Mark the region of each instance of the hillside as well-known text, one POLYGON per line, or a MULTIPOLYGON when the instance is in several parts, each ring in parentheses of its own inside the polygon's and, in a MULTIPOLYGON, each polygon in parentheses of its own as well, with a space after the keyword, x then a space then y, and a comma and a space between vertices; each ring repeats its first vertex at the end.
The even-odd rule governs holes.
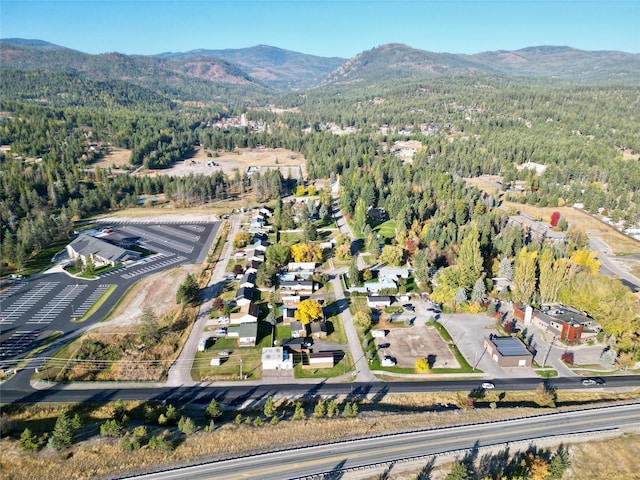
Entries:
POLYGON ((349 60, 323 79, 323 84, 334 83, 345 84, 378 82, 395 78, 400 79, 416 79, 447 75, 468 75, 483 74, 556 79, 588 84, 592 83, 605 84, 615 83, 636 84, 640 81, 640 55, 621 52, 588 52, 567 47, 532 47, 514 51, 504 51, 486 52, 473 55, 464 55, 444 53, 436 53, 415 49, 402 44, 387 44, 364 52, 349 60))
POLYGON ((274 88, 282 90, 302 89, 313 86, 318 80, 343 64, 346 59, 335 57, 328 58, 304 54, 265 45, 259 45, 250 48, 213 50, 200 49, 181 53, 165 53, 158 56, 162 58, 181 59, 192 57, 201 57, 222 59, 234 64, 246 72, 252 77, 274 88))

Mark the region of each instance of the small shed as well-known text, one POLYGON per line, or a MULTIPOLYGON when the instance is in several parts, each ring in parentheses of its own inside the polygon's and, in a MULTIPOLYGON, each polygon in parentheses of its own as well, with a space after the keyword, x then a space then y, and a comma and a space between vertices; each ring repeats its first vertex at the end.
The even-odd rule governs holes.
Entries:
POLYGON ((309 361, 308 368, 332 368, 334 365, 334 354, 331 352, 318 352, 316 353, 309 353, 308 356, 309 361))

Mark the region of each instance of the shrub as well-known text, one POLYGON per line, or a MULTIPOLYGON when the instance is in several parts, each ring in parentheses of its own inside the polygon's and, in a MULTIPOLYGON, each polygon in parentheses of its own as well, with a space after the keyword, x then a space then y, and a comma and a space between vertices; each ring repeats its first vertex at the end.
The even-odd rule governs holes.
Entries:
POLYGON ((170 440, 165 437, 161 435, 156 435, 158 436, 154 436, 150 439, 148 444, 149 448, 154 449, 165 451, 169 451, 173 450, 174 446, 170 440))
POLYGON ((191 435, 196 432, 196 426, 191 418, 182 416, 178 423, 178 429, 187 436, 191 435))
POLYGON ((324 400, 319 400, 316 405, 314 409, 314 416, 317 418, 321 418, 325 416, 327 412, 326 404, 324 400))
POLYGON ((206 416, 212 419, 214 419, 220 417, 223 413, 216 399, 212 399, 207 407, 206 411, 205 412, 206 416))
POLYGON ((115 437, 121 436, 123 433, 123 429, 121 425, 114 419, 109 419, 103 423, 100 427, 100 434, 104 436, 115 437))
POLYGON ((305 420, 306 418, 306 414, 303 406, 301 402, 299 400, 296 404, 293 419, 296 420, 305 420))
POLYGON ((235 418, 234 422, 238 425, 242 423, 242 414, 238 413, 235 418))
POLYGON ((256 417, 253 422, 253 425, 257 427, 259 427, 263 425, 264 423, 263 419, 259 416, 256 416, 256 417))
POLYGON ((25 428, 20 437, 18 444, 20 450, 28 452, 33 452, 39 450, 39 444, 37 435, 30 430, 29 428, 25 428))

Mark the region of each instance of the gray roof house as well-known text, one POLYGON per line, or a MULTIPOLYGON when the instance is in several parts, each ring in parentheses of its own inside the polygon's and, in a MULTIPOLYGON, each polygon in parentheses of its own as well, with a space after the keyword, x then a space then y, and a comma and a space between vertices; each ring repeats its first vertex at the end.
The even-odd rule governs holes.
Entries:
POLYGON ((85 265, 90 257, 95 266, 108 265, 114 266, 117 264, 125 261, 140 258, 140 253, 122 248, 100 239, 87 235, 81 234, 69 244, 66 248, 69 257, 74 259, 80 257, 85 265))

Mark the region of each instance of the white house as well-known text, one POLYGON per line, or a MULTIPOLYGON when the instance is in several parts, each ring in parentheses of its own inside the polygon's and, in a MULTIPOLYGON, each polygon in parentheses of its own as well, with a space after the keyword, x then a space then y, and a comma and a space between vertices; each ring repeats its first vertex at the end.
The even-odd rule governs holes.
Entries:
POLYGON ((384 308, 390 306, 392 302, 392 298, 389 296, 367 296, 367 306, 371 308, 384 308))
POLYGON ((282 347, 270 347, 262 349, 262 366, 263 370, 289 370, 293 369, 293 355, 287 350, 282 347))
POLYGON ((391 290, 394 291, 398 289, 397 285, 394 281, 390 280, 382 280, 384 281, 372 282, 365 282, 364 287, 368 292, 376 294, 382 291, 387 291, 391 290))

